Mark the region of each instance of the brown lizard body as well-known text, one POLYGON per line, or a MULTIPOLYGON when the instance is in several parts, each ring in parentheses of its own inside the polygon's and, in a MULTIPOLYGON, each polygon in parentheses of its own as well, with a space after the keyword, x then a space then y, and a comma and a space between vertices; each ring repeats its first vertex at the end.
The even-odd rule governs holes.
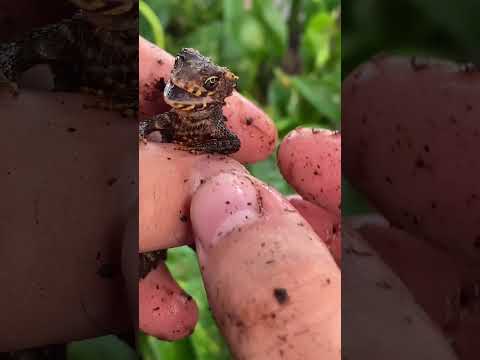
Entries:
POLYGON ((161 132, 163 142, 175 143, 194 151, 211 153, 230 154, 238 151, 240 147, 240 139, 226 127, 226 120, 221 109, 225 103, 225 98, 231 95, 236 85, 237 77, 230 71, 213 63, 194 49, 185 48, 177 55, 171 78, 164 89, 164 97, 168 105, 172 106, 172 110, 140 122, 140 137, 142 138, 155 131, 161 132))

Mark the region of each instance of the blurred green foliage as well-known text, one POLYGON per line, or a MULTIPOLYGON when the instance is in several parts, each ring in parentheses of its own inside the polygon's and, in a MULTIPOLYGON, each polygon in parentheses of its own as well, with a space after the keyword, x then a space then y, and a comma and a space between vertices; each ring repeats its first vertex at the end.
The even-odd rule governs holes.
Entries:
POLYGON ((136 360, 138 357, 134 350, 116 336, 110 335, 112 336, 104 336, 86 340, 71 342, 67 347, 67 360, 103 360, 107 359, 124 360, 136 360))
POLYGON ((350 0, 344 0, 342 4, 342 68, 344 75, 349 73, 355 66, 379 52, 391 52, 407 54, 424 54, 459 61, 480 62, 480 48, 477 43, 480 38, 480 26, 478 26, 478 14, 480 14, 480 1, 474 0, 450 1, 426 0, 406 0, 400 1, 366 0, 362 1, 350 0))
MULTIPOLYGON (((182 47, 193 47, 219 64, 228 67, 239 76, 239 91, 269 114, 276 124, 281 138, 297 126, 311 126, 337 129, 340 125, 340 83, 341 71, 340 0, 183 0, 140 0, 140 34, 175 55, 182 47)), ((195 298, 200 309, 200 321, 191 337, 183 341, 167 343, 142 334, 139 338, 139 350, 145 360, 177 360, 182 359, 222 360, 231 358, 209 311, 205 292, 194 253, 188 248, 170 249, 167 264, 180 285, 195 298)), ((291 189, 282 178, 277 169, 275 156, 273 154, 268 160, 250 165, 249 169, 254 175, 285 193, 291 193, 291 189)))
MULTIPOLYGON (((480 47, 478 43, 480 36, 480 26, 477 25, 480 12, 480 1, 476 0, 449 1, 427 0, 408 0, 396 1, 374 0, 343 0, 342 5, 342 79, 346 76, 357 66, 380 52, 410 55, 426 55, 463 62, 474 62, 480 65, 480 47)), ((342 211, 343 215, 363 213, 370 210, 365 201, 360 194, 356 193, 345 180, 342 185, 342 211)))

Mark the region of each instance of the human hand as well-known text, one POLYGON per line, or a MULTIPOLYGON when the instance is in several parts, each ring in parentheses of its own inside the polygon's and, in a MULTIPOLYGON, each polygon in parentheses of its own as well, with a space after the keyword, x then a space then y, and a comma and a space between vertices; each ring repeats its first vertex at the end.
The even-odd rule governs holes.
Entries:
POLYGON ((326 130, 312 129, 296 129, 286 136, 278 151, 278 165, 282 174, 289 184, 300 194, 289 198, 292 204, 312 226, 321 239, 329 248, 337 263, 341 264, 341 236, 340 213, 341 189, 341 138, 340 134, 326 130))
POLYGON ((327 131, 309 130, 297 130, 285 139, 278 152, 280 167, 287 180, 308 200, 294 198, 289 202, 273 190, 256 179, 242 173, 229 173, 218 175, 201 186, 192 198, 191 216, 202 273, 213 313, 236 358, 261 359, 267 358, 340 359, 340 271, 326 245, 330 245, 335 258, 340 260, 339 214, 340 192, 340 136, 327 131))
POLYGON ((201 186, 193 196, 191 207, 191 219, 204 282, 206 286, 209 302, 218 324, 236 358, 261 359, 301 358, 306 359, 340 359, 340 271, 327 248, 312 228, 290 203, 275 191, 254 178, 243 173, 224 173, 214 177, 201 186))
POLYGON ((407 286, 417 301, 446 336, 451 339, 461 360, 478 358, 478 334, 480 330, 480 320, 478 288, 480 277, 478 244, 480 203, 477 199, 480 192, 480 169, 477 157, 480 150, 477 102, 480 94, 480 74, 472 68, 434 60, 380 56, 357 68, 345 81, 342 88, 344 149, 343 154, 344 171, 355 187, 362 191, 388 220, 378 224, 366 218, 357 226, 363 235, 407 286))
MULTIPOLYGON (((242 146, 240 151, 229 157, 206 154, 202 155, 195 155, 176 149, 176 145, 158 143, 151 141, 146 144, 140 143, 139 152, 139 172, 140 176, 139 193, 140 204, 139 211, 139 226, 140 252, 162 249, 193 243, 189 207, 193 192, 207 179, 220 173, 236 171, 236 172, 247 173, 241 163, 253 162, 266 158, 274 149, 276 138, 276 131, 270 119, 258 108, 237 93, 228 98, 224 113, 228 119, 228 124, 241 140, 242 146)), ((157 269, 149 273, 139 284, 139 294, 140 328, 146 332, 164 339, 176 339, 186 336, 192 331, 197 319, 197 309, 190 297, 183 292, 169 275, 165 266, 162 262, 157 269)), ((140 113, 142 118, 166 111, 167 107, 163 101, 163 89, 158 86, 168 80, 174 59, 171 55, 140 38, 139 42, 140 60, 140 113)))

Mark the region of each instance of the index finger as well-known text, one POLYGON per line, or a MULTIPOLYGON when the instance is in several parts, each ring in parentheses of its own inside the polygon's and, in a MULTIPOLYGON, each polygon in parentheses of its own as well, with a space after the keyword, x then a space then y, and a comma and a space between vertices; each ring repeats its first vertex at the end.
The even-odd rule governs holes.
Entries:
MULTIPOLYGON (((242 163, 252 163, 267 158, 274 150, 277 137, 277 132, 272 120, 258 107, 235 91, 234 94, 226 99, 226 105, 223 110, 224 114, 228 120, 226 125, 241 139, 241 149, 231 156, 242 163)), ((170 110, 163 100, 163 89, 170 76, 170 72, 173 66, 174 57, 141 37, 139 43, 139 94, 140 116, 143 118, 170 110)))

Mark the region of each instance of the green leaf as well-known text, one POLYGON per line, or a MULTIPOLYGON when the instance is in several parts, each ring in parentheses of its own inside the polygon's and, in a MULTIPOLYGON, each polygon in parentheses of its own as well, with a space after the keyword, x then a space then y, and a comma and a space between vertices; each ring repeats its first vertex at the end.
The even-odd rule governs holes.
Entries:
POLYGON ((191 359, 200 360, 228 360, 231 358, 227 347, 219 331, 210 311, 197 260, 196 255, 188 246, 168 250, 167 266, 182 288, 194 298, 199 308, 199 320, 194 332, 189 339, 193 347, 196 357, 191 359))
POLYGON ((247 166, 252 175, 256 177, 275 188, 279 191, 284 194, 293 194, 294 191, 283 178, 281 174, 277 165, 276 159, 276 155, 274 154, 267 159, 263 161, 252 164, 247 166))
POLYGON ((154 337, 141 333, 140 332, 138 339, 138 346, 142 354, 143 358, 142 360, 195 360, 196 358, 194 350, 189 338, 173 342, 160 341, 154 337))
POLYGON ((253 6, 255 14, 259 17, 259 19, 264 25, 269 34, 270 39, 272 44, 271 49, 275 54, 279 56, 283 54, 287 46, 287 25, 284 17, 278 8, 274 6, 272 0, 253 0, 253 6))
POLYGON ((357 215, 361 214, 370 213, 374 210, 369 204, 365 197, 355 190, 345 178, 342 178, 342 215, 346 216, 357 215))
POLYGON ((198 27, 195 31, 190 33, 189 35, 185 37, 183 42, 172 52, 177 53, 181 48, 186 47, 191 47, 195 48, 204 54, 208 54, 215 62, 218 62, 220 58, 220 47, 222 32, 222 23, 219 21, 215 21, 198 27))
POLYGON ((307 25, 303 38, 304 45, 308 50, 310 56, 314 57, 315 65, 316 68, 321 68, 326 64, 330 57, 331 43, 331 39, 334 33, 335 27, 335 20, 334 15, 326 12, 319 12, 310 19, 307 25))
POLYGON ((318 79, 314 78, 310 78, 302 76, 291 77, 292 84, 307 101, 321 114, 325 116, 333 123, 339 123, 340 119, 340 97, 338 93, 333 93, 329 87, 318 79))
POLYGON ((150 6, 144 1, 140 0, 139 5, 139 10, 142 17, 147 21, 151 28, 153 35, 153 40, 159 47, 164 48, 165 46, 165 38, 163 28, 161 23, 159 19, 150 6))
POLYGON ((251 52, 258 52, 265 48, 265 38, 264 31, 261 25, 255 18, 249 16, 245 18, 240 31, 240 41, 245 49, 251 52))
POLYGON ((86 340, 71 342, 67 347, 67 360, 102 360, 106 359, 127 360, 137 360, 138 356, 134 350, 116 336, 111 335, 109 336, 98 337, 86 340))

